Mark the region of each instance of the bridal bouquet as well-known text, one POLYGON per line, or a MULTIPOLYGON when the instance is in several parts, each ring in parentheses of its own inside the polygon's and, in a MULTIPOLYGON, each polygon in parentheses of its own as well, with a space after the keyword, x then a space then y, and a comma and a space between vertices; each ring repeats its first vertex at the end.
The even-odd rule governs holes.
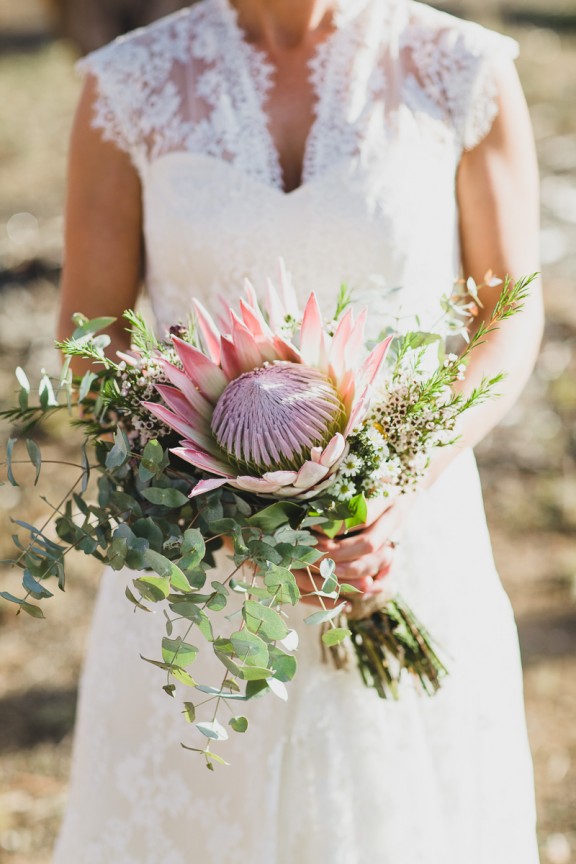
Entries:
MULTIPOLYGON (((318 529, 332 536, 365 523, 368 499, 400 495, 421 483, 434 450, 455 440, 457 417, 487 396, 501 376, 485 381, 466 398, 452 389, 463 376, 469 355, 493 327, 520 307, 531 279, 505 283, 490 321, 481 325, 460 355, 444 353, 444 334, 417 330, 402 334, 392 325, 373 346, 364 344, 365 310, 355 315, 347 292, 342 288, 334 315, 325 322, 313 293, 301 312, 289 276, 282 267, 278 290, 269 282, 267 301, 262 307, 248 282, 237 312, 228 307, 218 325, 200 303, 194 302, 194 319, 176 326, 160 341, 134 311, 126 312, 133 350, 113 358, 105 354, 110 339, 101 333, 113 320, 76 317, 73 337, 58 346, 67 361, 58 382, 43 375, 34 405, 27 375, 19 368, 19 404, 2 416, 30 428, 45 415, 79 406, 82 414, 73 421, 85 434, 78 481, 53 513, 55 534, 15 519, 29 539, 15 538, 18 550, 11 563, 22 570, 23 597, 0 591, 0 596, 31 616, 44 617, 39 602, 52 596, 47 584, 51 578, 64 590, 65 556, 76 548, 117 570, 126 567, 137 572, 125 595, 143 614, 157 604, 165 614, 166 630, 157 658, 142 658, 165 672, 164 692, 173 697, 178 683, 189 687, 192 696, 184 702, 184 714, 208 742, 197 750, 213 768, 213 742, 229 737, 216 715, 222 702, 232 706, 269 691, 284 699, 296 669, 297 633, 291 629, 288 609, 302 599, 293 571, 308 572, 310 592, 322 608, 306 617, 306 624, 320 625, 323 650, 341 668, 355 654, 363 680, 383 697, 397 697, 401 677, 414 676, 424 693, 435 693, 446 671, 425 629, 399 596, 364 597, 354 587, 338 582, 334 563, 315 550, 318 529), (222 676, 217 682, 196 681, 193 661, 208 651, 221 662, 222 676), (231 572, 214 579, 214 553, 225 544, 231 572), (71 375, 71 357, 92 361, 92 368, 80 379, 71 375), (198 709, 214 701, 209 719, 196 719, 198 709), (438 350, 434 371, 429 371, 430 348, 438 350), (97 491, 88 481, 97 472, 97 491)), ((470 280, 465 289, 445 300, 443 330, 462 335, 479 299, 470 280)), ((14 437, 7 442, 7 479, 16 486, 14 437)), ((25 446, 39 476, 43 462, 38 445, 28 437, 25 446)), ((248 720, 239 713, 229 720, 231 730, 245 732, 248 720)))

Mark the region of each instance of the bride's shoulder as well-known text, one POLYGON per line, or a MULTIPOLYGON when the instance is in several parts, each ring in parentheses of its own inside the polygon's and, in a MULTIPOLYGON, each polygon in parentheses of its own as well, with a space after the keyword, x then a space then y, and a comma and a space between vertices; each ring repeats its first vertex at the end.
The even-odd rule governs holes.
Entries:
POLYGON ((498 75, 502 64, 511 62, 518 56, 518 44, 511 38, 474 22, 463 19, 415 0, 409 0, 407 21, 402 36, 402 50, 404 58, 404 67, 413 86, 418 88, 421 104, 425 102, 439 111, 454 130, 464 150, 474 148, 489 130, 498 110, 498 75))
POLYGON ((416 49, 420 46, 434 44, 440 54, 487 54, 500 52, 515 57, 518 49, 517 44, 513 39, 470 20, 466 20, 417 0, 408 0, 408 9, 407 24, 404 31, 405 43, 416 49))

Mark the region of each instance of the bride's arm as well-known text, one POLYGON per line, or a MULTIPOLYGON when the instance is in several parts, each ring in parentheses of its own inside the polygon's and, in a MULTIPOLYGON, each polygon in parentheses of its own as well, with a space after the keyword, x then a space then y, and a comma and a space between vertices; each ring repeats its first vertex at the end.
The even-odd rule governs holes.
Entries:
POLYGON ((122 312, 134 305, 140 285, 142 252, 142 213, 140 184, 137 172, 128 155, 111 142, 103 141, 100 132, 91 127, 95 95, 95 82, 88 78, 75 118, 70 147, 65 227, 65 248, 58 333, 60 339, 68 337, 74 328, 70 318, 77 311, 89 317, 112 316, 121 319, 107 331, 112 339, 111 351, 128 347, 128 340, 121 318, 122 312))
MULTIPOLYGON (((464 153, 458 173, 457 184, 463 268, 466 276, 473 276, 480 284, 489 268, 497 275, 517 278, 538 271, 539 219, 538 178, 534 144, 527 106, 513 64, 505 64, 498 75, 499 112, 490 132, 474 150, 464 153)), ((504 322, 475 350, 460 389, 467 394, 486 376, 491 377, 505 371, 506 378, 498 388, 500 396, 470 410, 463 418, 459 443, 438 451, 430 467, 426 486, 431 486, 464 448, 473 447, 501 420, 520 394, 533 368, 543 330, 543 307, 540 285, 538 280, 531 285, 529 298, 522 312, 504 322)), ((321 539, 319 547, 337 561, 339 578, 354 581, 365 591, 376 590, 372 578, 379 573, 384 577, 393 564, 394 553, 388 541, 398 540, 416 495, 405 495, 386 510, 386 503, 374 502, 373 519, 367 528, 352 537, 333 541, 321 539)), ((498 299, 499 289, 482 289, 483 317, 488 320, 498 299)))

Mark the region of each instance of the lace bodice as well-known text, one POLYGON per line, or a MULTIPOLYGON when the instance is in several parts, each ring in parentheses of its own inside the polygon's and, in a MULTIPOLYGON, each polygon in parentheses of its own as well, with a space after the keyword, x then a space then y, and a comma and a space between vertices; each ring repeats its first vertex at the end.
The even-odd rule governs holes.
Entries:
POLYGON ((303 296, 313 287, 327 304, 344 280, 354 289, 358 303, 369 304, 375 313, 437 314, 438 294, 448 290, 459 268, 454 177, 463 148, 473 148, 489 130, 497 110, 494 70, 502 58, 515 56, 516 44, 510 39, 410 0, 340 0, 335 26, 310 63, 310 80, 316 96, 315 118, 307 141, 301 187, 285 195, 280 164, 267 121, 266 102, 276 71, 266 55, 247 41, 229 0, 206 0, 124 37, 82 60, 80 68, 95 75, 98 87, 93 123, 105 137, 129 153, 141 176, 144 199, 148 286, 161 327, 181 318, 195 294, 214 307, 217 294, 236 295, 245 275, 261 287, 264 276, 275 273, 279 255, 284 257, 303 296))

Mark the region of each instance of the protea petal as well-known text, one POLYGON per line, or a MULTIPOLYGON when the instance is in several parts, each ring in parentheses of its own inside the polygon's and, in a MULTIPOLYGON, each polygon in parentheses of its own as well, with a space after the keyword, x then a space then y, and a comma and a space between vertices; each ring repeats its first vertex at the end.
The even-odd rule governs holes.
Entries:
POLYGON ((352 330, 354 321, 352 309, 348 309, 339 321, 330 346, 328 361, 333 375, 337 381, 344 375, 346 367, 345 360, 345 349, 352 330))
POLYGON ((300 489, 307 489, 315 485, 321 480, 325 478, 329 471, 328 467, 308 460, 300 469, 297 477, 294 483, 295 488, 300 489))
POLYGON ((248 303, 253 309, 258 309, 260 312, 260 307, 258 301, 256 291, 251 281, 247 277, 244 280, 244 290, 248 303))
POLYGON ((323 452, 323 448, 319 446, 316 446, 311 449, 310 455, 313 462, 319 463, 323 452))
POLYGON ((304 363, 317 367, 320 366, 322 348, 323 332, 323 327, 321 315, 317 300, 313 291, 306 304, 302 321, 300 336, 300 352, 304 363))
POLYGON ((336 433, 321 454, 319 464, 329 468, 333 466, 342 455, 346 447, 346 440, 341 433, 336 433))
POLYGON ((202 304, 195 298, 193 302, 199 326, 208 354, 214 363, 220 364, 220 333, 214 321, 211 316, 202 304))
POLYGON ((271 280, 269 278, 266 283, 266 306, 270 325, 274 332, 279 331, 284 323, 286 312, 276 289, 271 280))
POLYGON ((210 478, 199 481, 193 488, 188 497, 192 498, 208 492, 227 484, 228 483, 227 479, 210 478))
POLYGON ((279 260, 279 277, 280 293, 284 307, 287 313, 297 320, 299 313, 298 303, 291 276, 286 267, 284 259, 281 257, 279 260))
POLYGON ((265 360, 270 358, 263 355, 259 345, 255 338, 246 326, 235 319, 233 326, 232 335, 232 340, 236 349, 238 361, 241 367, 241 372, 247 372, 262 365, 265 360))
POLYGON ((277 492, 281 488, 280 484, 271 482, 261 477, 257 477, 246 475, 241 475, 235 478, 235 483, 240 489, 256 493, 267 494, 272 494, 277 492))
POLYGON ((273 339, 273 334, 265 320, 258 306, 253 306, 240 299, 240 308, 243 321, 248 328, 255 337, 261 336, 271 340, 273 339))
POLYGON ((138 366, 140 360, 140 356, 137 352, 133 351, 129 353, 118 351, 117 350, 116 355, 120 360, 124 362, 129 366, 134 367, 138 366))
POLYGON ((273 339, 273 344, 280 359, 291 362, 298 363, 302 363, 302 356, 296 347, 281 337, 276 335, 273 339))
POLYGON ((229 382, 229 379, 221 368, 195 347, 173 335, 173 344, 186 373, 193 382, 209 401, 215 402, 219 397, 229 382))
POLYGON ((362 309, 355 321, 346 342, 345 351, 345 361, 346 369, 354 369, 358 367, 361 355, 363 355, 365 342, 365 327, 367 316, 367 309, 362 309))
POLYGON ((142 404, 146 408, 166 425, 171 428, 203 450, 214 455, 220 455, 220 451, 211 434, 206 434, 161 404, 143 401, 142 404))
POLYGON ((185 422, 205 433, 210 433, 210 426, 208 420, 197 411, 183 393, 177 388, 166 385, 156 384, 155 388, 162 397, 170 409, 180 416, 185 422))
POLYGON ((360 368, 357 378, 357 385, 360 390, 371 386, 381 369, 393 338, 393 336, 389 336, 377 345, 372 350, 360 368))
POLYGON ((348 436, 354 428, 363 418, 369 406, 370 400, 370 389, 368 386, 362 393, 354 405, 350 414, 344 435, 348 436))
POLYGON ((297 477, 298 472, 292 471, 274 471, 272 472, 266 472, 263 476, 264 479, 272 483, 277 484, 283 487, 293 484, 297 477))
POLYGON ((186 398, 202 417, 209 420, 213 412, 213 406, 199 391, 194 384, 186 375, 182 370, 167 361, 163 359, 161 363, 164 373, 170 382, 183 393, 186 398))
POLYGON ((170 452, 193 465, 199 469, 226 478, 226 480, 230 480, 234 479, 229 465, 205 452, 198 449, 193 443, 186 441, 181 442, 182 446, 176 448, 172 448, 170 452))

